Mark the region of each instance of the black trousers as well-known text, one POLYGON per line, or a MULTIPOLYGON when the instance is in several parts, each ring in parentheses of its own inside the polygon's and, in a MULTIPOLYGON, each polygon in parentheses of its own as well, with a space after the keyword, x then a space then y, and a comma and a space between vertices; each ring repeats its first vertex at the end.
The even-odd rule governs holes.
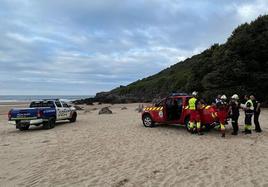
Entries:
POLYGON ((261 132, 262 131, 259 123, 259 117, 260 113, 258 112, 259 113, 255 112, 254 115, 254 119, 255 129, 257 132, 261 132))
POLYGON ((245 132, 251 132, 251 127, 252 129, 251 125, 252 127, 252 118, 253 114, 249 113, 246 113, 245 116, 245 132))
POLYGON ((239 128, 238 127, 238 120, 239 116, 233 116, 231 117, 232 121, 233 132, 236 133, 237 133, 239 128))

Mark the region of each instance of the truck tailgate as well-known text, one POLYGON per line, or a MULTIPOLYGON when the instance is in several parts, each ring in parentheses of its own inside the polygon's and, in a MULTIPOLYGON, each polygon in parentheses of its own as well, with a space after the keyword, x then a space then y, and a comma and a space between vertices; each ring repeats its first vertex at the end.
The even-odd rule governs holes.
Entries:
POLYGON ((31 119, 36 119, 38 114, 38 112, 39 110, 35 108, 25 108, 23 109, 12 109, 11 114, 11 120, 16 120, 31 119))

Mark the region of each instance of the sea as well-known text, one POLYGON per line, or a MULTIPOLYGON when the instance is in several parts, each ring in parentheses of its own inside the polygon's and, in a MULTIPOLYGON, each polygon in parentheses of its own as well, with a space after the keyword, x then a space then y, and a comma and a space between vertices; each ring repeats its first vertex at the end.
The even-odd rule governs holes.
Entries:
POLYGON ((65 101, 68 102, 81 99, 90 98, 94 97, 94 95, 0 95, 0 102, 4 103, 5 102, 27 102, 35 100, 50 99, 60 99, 65 101))

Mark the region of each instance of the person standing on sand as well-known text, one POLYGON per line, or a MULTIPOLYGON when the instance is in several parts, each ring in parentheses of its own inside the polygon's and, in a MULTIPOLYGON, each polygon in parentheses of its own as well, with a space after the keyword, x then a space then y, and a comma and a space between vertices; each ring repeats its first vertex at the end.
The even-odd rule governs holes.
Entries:
POLYGON ((237 135, 238 133, 238 119, 240 114, 239 111, 240 105, 239 100, 239 96, 236 94, 234 94, 231 98, 231 100, 229 104, 230 105, 229 110, 232 121, 232 125, 233 129, 232 135, 237 135))
POLYGON ((259 123, 259 120, 260 110, 261 112, 260 107, 260 102, 257 101, 254 95, 251 95, 250 98, 252 100, 254 109, 254 117, 255 131, 259 133, 263 131, 262 130, 259 123))
POLYGON ((225 125, 227 118, 228 114, 228 110, 229 108, 227 102, 226 103, 227 97, 224 95, 222 95, 221 98, 221 102, 218 102, 216 106, 217 106, 217 112, 220 124, 221 135, 224 139, 225 135, 225 125))
POLYGON ((218 102, 219 104, 222 100, 221 99, 221 95, 217 95, 217 99, 216 97, 215 102, 216 106, 218 102))
POLYGON ((244 97, 246 101, 244 108, 245 114, 245 134, 251 134, 252 132, 251 133, 252 125, 252 118, 254 110, 253 102, 252 101, 248 96, 249 95, 245 95, 245 97, 244 97))
POLYGON ((196 122, 196 126, 198 135, 203 135, 203 133, 201 131, 201 120, 199 111, 201 104, 199 100, 198 98, 197 100, 197 96, 198 94, 195 90, 192 94, 193 97, 189 100, 190 119, 190 129, 191 133, 194 133, 194 127, 196 122))

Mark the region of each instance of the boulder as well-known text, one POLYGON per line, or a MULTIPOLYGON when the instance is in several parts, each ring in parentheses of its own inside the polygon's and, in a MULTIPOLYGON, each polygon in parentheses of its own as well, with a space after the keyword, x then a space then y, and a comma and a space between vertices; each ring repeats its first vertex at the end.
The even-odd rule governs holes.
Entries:
POLYGON ((124 106, 120 109, 123 110, 127 110, 127 107, 124 106))
POLYGON ((72 106, 77 110, 83 110, 85 109, 77 105, 72 106))
POLYGON ((91 111, 87 109, 87 110, 84 111, 85 115, 87 113, 91 113, 91 111))
POLYGON ((112 114, 112 111, 107 107, 102 108, 99 112, 99 115, 104 114, 112 114))
POLYGON ((144 107, 143 104, 139 104, 139 106, 134 110, 140 113, 142 112, 144 107))

